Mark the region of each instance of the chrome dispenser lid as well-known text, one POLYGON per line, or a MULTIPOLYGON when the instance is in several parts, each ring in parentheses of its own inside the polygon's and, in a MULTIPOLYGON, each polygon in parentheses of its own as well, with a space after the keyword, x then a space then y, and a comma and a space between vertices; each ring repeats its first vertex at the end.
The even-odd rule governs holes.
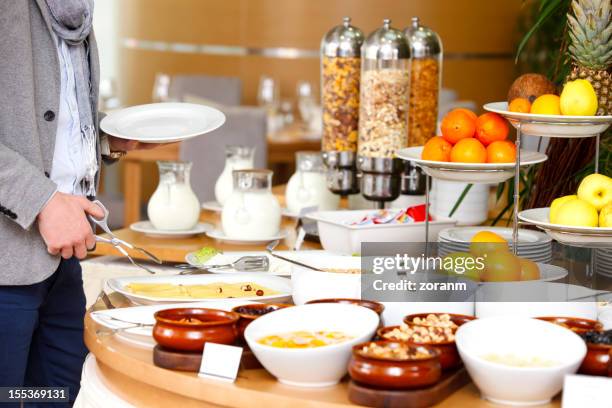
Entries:
POLYGON ((351 21, 351 17, 343 17, 343 24, 335 27, 325 34, 321 42, 321 55, 329 57, 360 57, 361 47, 364 40, 364 34, 360 29, 354 26, 350 25, 351 21))
POLYGON ((429 28, 421 25, 418 17, 413 17, 411 21, 411 25, 404 30, 405 36, 407 37, 411 50, 413 58, 422 58, 440 55, 443 49, 441 40, 438 34, 429 28))
POLYGON ((383 26, 369 35, 362 47, 362 54, 365 59, 388 60, 407 59, 411 57, 410 48, 406 37, 402 31, 392 28, 390 19, 383 19, 383 26))

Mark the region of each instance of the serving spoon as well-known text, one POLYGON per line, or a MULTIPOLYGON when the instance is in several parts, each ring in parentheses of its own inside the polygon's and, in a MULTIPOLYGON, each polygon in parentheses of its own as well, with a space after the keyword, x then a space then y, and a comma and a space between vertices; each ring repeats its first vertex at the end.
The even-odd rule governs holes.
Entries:
POLYGON ((279 243, 279 240, 276 240, 269 243, 266 247, 266 251, 272 256, 276 258, 308 269, 320 272, 326 272, 326 271, 300 262, 289 258, 284 257, 273 252, 276 247, 279 243))

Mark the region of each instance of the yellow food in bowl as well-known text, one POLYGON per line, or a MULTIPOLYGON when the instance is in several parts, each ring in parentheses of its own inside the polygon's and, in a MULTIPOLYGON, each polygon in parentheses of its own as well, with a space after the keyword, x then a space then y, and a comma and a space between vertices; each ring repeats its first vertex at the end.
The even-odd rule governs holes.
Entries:
POLYGON ((482 357, 487 361, 512 367, 529 368, 534 368, 553 367, 560 364, 557 362, 541 358, 536 356, 528 357, 518 356, 514 354, 488 354, 482 357))
POLYGON ((238 282, 234 283, 218 282, 214 282, 209 284, 180 285, 168 283, 129 283, 125 288, 130 292, 134 294, 155 298, 174 298, 197 299, 213 299, 236 298, 276 295, 278 292, 258 284, 250 282, 238 282))
POLYGON ((268 335, 258 340, 258 343, 269 346, 281 348, 313 348, 336 344, 352 339, 352 337, 338 331, 318 331, 314 332, 308 331, 296 331, 282 334, 268 335))

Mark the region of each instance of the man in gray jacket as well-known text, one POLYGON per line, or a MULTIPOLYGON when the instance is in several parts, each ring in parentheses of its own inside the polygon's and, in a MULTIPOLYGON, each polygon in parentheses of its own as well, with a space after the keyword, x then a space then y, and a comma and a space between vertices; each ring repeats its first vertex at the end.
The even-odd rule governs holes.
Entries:
POLYGON ((42 386, 69 387, 71 403, 78 392, 81 368, 87 351, 83 342, 83 321, 85 305, 79 261, 96 242, 86 214, 102 217, 101 210, 88 199, 94 196, 102 157, 115 160, 126 151, 141 147, 138 143, 109 137, 98 138, 98 57, 92 29, 93 0, 9 0, 0 3, 0 155, 0 387, 42 386))

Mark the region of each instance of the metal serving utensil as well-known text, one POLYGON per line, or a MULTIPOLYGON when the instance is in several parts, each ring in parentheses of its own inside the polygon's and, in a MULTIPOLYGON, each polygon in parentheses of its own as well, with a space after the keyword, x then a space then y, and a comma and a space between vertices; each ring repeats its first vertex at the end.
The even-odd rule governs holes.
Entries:
POLYGON ((184 270, 179 273, 181 275, 188 275, 205 273, 213 269, 233 269, 238 271, 253 272, 264 272, 269 270, 269 261, 268 257, 264 255, 265 256, 244 256, 231 263, 216 265, 204 265, 201 267, 189 264, 179 264, 174 267, 184 270))
POLYGON ((98 200, 93 201, 93 203, 99 206, 102 210, 104 214, 103 218, 97 219, 91 215, 87 217, 111 237, 109 238, 102 237, 97 235, 95 236, 96 242, 101 242, 111 244, 126 257, 127 257, 132 264, 143 269, 152 274, 157 273, 146 266, 135 261, 128 253, 124 247, 138 251, 146 255, 149 259, 158 264, 161 265, 162 261, 152 253, 143 248, 135 246, 115 236, 114 234, 108 226, 108 219, 109 213, 105 206, 98 200))
POLYGON ((316 271, 321 272, 325 272, 324 270, 311 266, 289 258, 284 257, 273 252, 276 247, 280 243, 279 239, 271 242, 266 246, 266 250, 270 255, 274 257, 299 266, 316 271))

